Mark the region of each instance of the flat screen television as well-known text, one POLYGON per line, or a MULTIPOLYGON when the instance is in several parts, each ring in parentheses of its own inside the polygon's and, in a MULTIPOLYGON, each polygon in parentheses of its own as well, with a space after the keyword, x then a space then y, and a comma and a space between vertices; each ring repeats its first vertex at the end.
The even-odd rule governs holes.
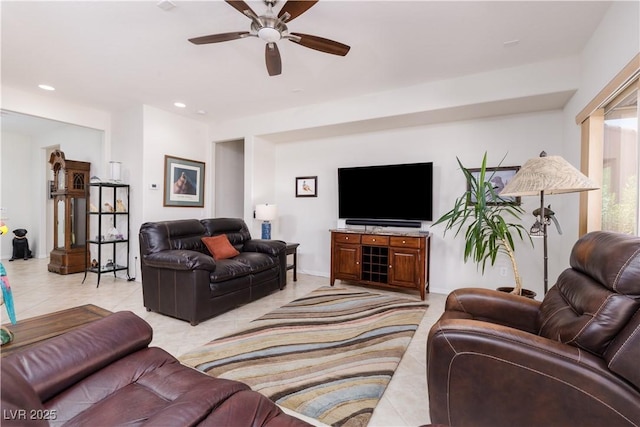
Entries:
POLYGON ((338 168, 339 218, 346 219, 419 220, 424 221, 432 221, 433 166, 433 162, 338 168))

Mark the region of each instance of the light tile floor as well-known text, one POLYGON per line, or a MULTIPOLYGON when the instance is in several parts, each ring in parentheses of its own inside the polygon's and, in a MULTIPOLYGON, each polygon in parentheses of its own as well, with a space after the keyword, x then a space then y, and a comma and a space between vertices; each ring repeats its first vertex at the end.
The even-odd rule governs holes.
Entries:
MULTIPOLYGON (((82 285, 84 274, 60 275, 47 272, 48 258, 10 261, 3 260, 14 295, 16 315, 19 320, 84 304, 93 304, 111 311, 129 310, 146 320, 154 329, 152 345, 160 347, 177 357, 190 350, 245 326, 252 320, 295 299, 305 295, 315 289, 329 284, 329 278, 299 274, 297 282, 292 281, 292 272, 288 273, 288 283, 284 290, 275 292, 266 297, 213 318, 194 327, 186 322, 155 313, 147 312, 142 303, 141 283, 107 275, 102 275, 100 287, 96 288, 97 276, 90 272, 82 285)), ((428 310, 410 345, 383 396, 377 406, 369 423, 370 427, 415 426, 429 424, 428 401, 426 379, 426 340, 429 329, 443 311, 445 294, 427 294, 428 310)), ((1 308, 2 324, 9 322, 6 310, 1 308)), ((405 296, 419 300, 417 293, 406 291, 405 296)), ((336 286, 365 289, 338 282, 336 286)), ((383 289, 372 289, 377 292, 390 292, 383 289)))

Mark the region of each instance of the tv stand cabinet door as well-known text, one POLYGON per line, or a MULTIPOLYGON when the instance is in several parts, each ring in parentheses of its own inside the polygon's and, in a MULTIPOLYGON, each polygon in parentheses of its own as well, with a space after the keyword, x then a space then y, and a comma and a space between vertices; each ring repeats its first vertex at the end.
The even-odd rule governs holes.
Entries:
POLYGON ((390 263, 389 267, 389 284, 399 286, 415 289, 420 287, 421 282, 420 251, 416 249, 397 249, 391 248, 389 256, 390 263))
POLYGON ((333 267, 332 276, 332 284, 334 279, 349 280, 360 280, 361 264, 361 246, 357 245, 341 244, 335 244, 334 249, 332 267, 333 267))

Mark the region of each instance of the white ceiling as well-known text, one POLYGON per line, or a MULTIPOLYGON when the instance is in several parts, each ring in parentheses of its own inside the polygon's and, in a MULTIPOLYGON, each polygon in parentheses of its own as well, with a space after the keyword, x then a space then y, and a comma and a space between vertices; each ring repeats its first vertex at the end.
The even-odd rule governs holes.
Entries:
MULTIPOLYGON (((143 104, 186 115, 198 120, 211 121, 312 104, 415 84, 579 54, 606 12, 610 2, 586 1, 368 1, 362 0, 342 1, 322 0, 288 25, 290 31, 322 36, 352 46, 346 57, 326 54, 283 40, 278 43, 284 67, 281 76, 269 77, 264 64, 264 43, 255 38, 198 46, 187 42, 188 38, 217 33, 249 30, 250 20, 222 1, 174 1, 176 7, 169 11, 162 10, 155 1, 13 1, 1 0, 2 85, 110 111, 116 111, 143 104), (57 91, 47 93, 36 87, 42 83, 53 85, 57 91), (188 107, 182 111, 173 106, 174 101, 184 102, 188 107)), ((261 1, 247 1, 253 10, 261 14, 267 9, 261 1)))

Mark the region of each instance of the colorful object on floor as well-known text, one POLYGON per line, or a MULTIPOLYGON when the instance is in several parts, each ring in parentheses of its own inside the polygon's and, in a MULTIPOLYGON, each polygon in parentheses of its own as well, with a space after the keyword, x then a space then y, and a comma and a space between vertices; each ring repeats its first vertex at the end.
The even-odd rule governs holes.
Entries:
POLYGON ((409 344, 425 313, 427 305, 422 302, 397 296, 331 287, 323 287, 253 321, 247 329, 213 341, 180 357, 182 362, 215 377, 240 380, 282 406, 332 426, 366 425, 409 344))
POLYGON ((5 224, 1 224, 3 225, 0 225, 0 235, 3 235, 8 233, 8 228, 5 224))
POLYGON ((0 265, 0 285, 2 292, 3 301, 5 306, 10 320, 12 324, 16 324, 16 319, 14 305, 13 297, 6 271, 1 262, 0 265))
POLYGON ((14 340, 14 335, 10 330, 5 327, 1 327, 0 330, 0 345, 4 345, 14 340))

